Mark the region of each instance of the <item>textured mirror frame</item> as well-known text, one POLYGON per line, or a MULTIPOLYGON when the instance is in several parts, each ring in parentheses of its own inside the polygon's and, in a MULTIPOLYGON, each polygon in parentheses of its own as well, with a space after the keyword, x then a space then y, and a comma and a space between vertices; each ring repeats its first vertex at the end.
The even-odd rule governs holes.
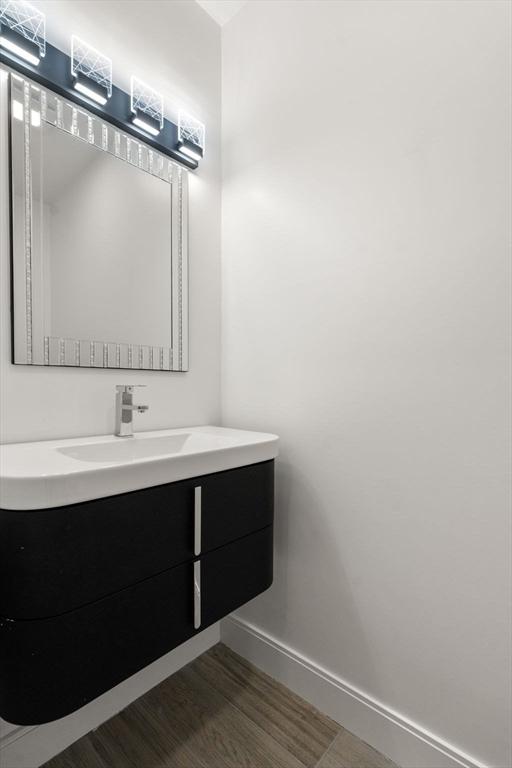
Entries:
POLYGON ((13 362, 17 364, 171 371, 188 371, 188 220, 188 172, 165 156, 76 105, 12 72, 9 77, 10 95, 6 95, 7 78, 2 78, 2 105, 10 101, 11 169, 13 189, 15 182, 23 191, 20 204, 11 206, 13 305, 13 362), (45 122, 118 158, 168 183, 171 189, 171 212, 172 246, 170 257, 172 277, 172 325, 170 336, 172 343, 169 348, 125 343, 109 339, 82 339, 45 336, 42 314, 43 297, 32 275, 40 268, 41 254, 33 245, 37 238, 35 218, 33 214, 34 200, 42 198, 34 193, 41 184, 42 127, 45 122))

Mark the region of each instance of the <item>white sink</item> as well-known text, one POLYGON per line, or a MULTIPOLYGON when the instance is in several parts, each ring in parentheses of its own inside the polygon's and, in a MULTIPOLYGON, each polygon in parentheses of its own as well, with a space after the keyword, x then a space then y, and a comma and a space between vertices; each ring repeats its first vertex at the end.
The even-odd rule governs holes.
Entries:
POLYGON ((184 429, 156 431, 136 434, 132 439, 107 436, 0 445, 0 508, 16 510, 39 509, 66 505, 117 494, 238 467, 275 458, 278 453, 278 437, 270 434, 206 426, 184 429))
POLYGON ((104 463, 118 463, 131 462, 141 458, 155 458, 182 453, 186 450, 199 450, 209 447, 212 441, 200 433, 187 432, 182 434, 151 437, 142 435, 116 441, 96 442, 62 447, 55 449, 60 453, 83 462, 104 463))

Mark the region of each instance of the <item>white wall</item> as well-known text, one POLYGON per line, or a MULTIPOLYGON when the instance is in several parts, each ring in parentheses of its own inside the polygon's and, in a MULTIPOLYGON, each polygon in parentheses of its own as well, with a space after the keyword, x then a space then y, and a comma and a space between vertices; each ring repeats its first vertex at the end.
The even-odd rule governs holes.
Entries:
POLYGON ((509 4, 499 1, 325 2, 251 2, 223 29, 223 423, 278 432, 283 440, 277 475, 276 573, 274 587, 237 616, 355 687, 478 760, 498 767, 510 766, 510 529, 506 475, 509 284, 507 273, 510 111, 509 4))
POLYGON ((207 124, 207 144, 205 158, 198 173, 190 174, 189 250, 190 266, 190 372, 172 373, 44 368, 10 365, 8 204, 7 149, 4 139, 0 148, 0 305, 0 438, 4 443, 66 436, 110 433, 114 423, 114 386, 118 383, 143 383, 148 385, 142 400, 150 405, 150 411, 137 419, 136 429, 154 429, 219 422, 220 411, 220 28, 195 2, 146 0, 142 3, 116 1, 94 2, 87 0, 47 0, 34 3, 47 13, 47 33, 50 41, 68 52, 71 33, 77 33, 113 58, 115 83, 127 89, 132 72, 164 93, 167 116, 176 120, 179 107, 190 110, 207 124))

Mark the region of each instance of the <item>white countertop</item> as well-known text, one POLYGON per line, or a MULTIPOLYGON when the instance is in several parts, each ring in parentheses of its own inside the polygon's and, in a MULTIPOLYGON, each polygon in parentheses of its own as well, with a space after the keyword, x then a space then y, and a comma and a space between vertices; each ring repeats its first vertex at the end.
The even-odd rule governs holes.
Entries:
POLYGON ((0 508, 15 510, 33 510, 62 506, 132 491, 273 459, 278 455, 278 436, 271 434, 209 426, 135 433, 133 439, 111 436, 100 436, 28 443, 5 444, 0 446, 0 508))

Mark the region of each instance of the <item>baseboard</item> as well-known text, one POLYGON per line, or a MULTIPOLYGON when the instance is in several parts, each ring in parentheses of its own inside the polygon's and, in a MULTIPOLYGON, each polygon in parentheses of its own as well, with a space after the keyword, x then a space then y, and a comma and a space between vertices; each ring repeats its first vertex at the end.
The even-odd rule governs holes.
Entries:
POLYGON ((488 768, 485 764, 455 747, 436 735, 301 655, 248 622, 235 616, 231 616, 221 622, 221 640, 232 649, 341 724, 347 729, 404 768, 488 768))
POLYGON ((164 656, 106 693, 67 717, 44 725, 14 728, 8 724, 4 724, 4 736, 0 736, 0 768, 38 768, 78 739, 112 717, 135 700, 218 642, 220 638, 219 624, 215 624, 164 656))

